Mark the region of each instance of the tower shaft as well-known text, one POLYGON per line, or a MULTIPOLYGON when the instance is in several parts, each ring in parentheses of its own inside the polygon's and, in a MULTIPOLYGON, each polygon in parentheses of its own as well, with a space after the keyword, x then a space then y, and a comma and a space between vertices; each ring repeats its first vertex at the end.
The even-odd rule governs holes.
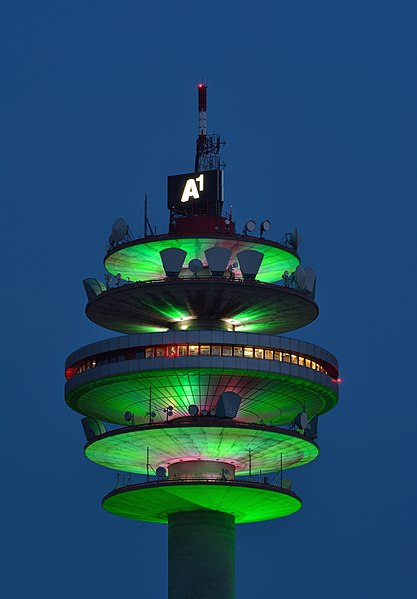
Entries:
POLYGON ((213 511, 191 511, 171 514, 168 518, 168 599, 234 599, 235 595, 235 523, 234 516, 225 513, 213 511))

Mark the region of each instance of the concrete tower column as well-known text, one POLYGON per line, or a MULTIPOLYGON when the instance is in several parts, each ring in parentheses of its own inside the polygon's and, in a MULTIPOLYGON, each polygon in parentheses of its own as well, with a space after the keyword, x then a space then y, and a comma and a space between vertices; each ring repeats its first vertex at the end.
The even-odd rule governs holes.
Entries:
POLYGON ((235 525, 234 516, 225 513, 213 511, 191 511, 172 514, 168 518, 168 599, 216 599, 235 599, 235 525))

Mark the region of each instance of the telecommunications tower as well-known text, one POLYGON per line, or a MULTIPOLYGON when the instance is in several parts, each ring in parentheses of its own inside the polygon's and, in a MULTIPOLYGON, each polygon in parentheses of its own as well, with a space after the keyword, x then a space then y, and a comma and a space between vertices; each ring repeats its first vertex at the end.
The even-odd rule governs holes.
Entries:
POLYGON ((207 86, 198 85, 199 123, 194 172, 168 177, 169 233, 154 235, 145 213, 145 237, 134 238, 125 220, 118 217, 113 226, 104 263, 106 271, 105 283, 93 278, 83 280, 88 299, 86 314, 92 322, 123 335, 85 346, 71 354, 66 361, 66 401, 70 407, 83 415, 82 423, 87 439, 85 456, 96 463, 123 473, 115 487, 102 500, 103 508, 112 514, 143 521, 168 524, 169 599, 232 599, 235 595, 234 545, 236 524, 273 519, 289 515, 300 509, 302 501, 282 472, 308 463, 318 457, 317 419, 336 405, 338 397, 338 364, 336 358, 322 347, 280 335, 301 328, 316 319, 319 310, 315 300, 316 277, 313 269, 300 265, 298 230, 285 234, 280 243, 269 239, 270 221, 248 221, 240 234, 230 213, 224 213, 222 164, 220 159, 221 137, 206 131, 207 86))

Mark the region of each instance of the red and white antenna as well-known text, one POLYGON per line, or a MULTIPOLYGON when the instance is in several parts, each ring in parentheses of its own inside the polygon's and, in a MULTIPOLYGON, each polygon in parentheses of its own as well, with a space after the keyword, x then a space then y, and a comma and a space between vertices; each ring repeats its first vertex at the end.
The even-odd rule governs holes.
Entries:
POLYGON ((200 138, 202 136, 206 137, 207 129, 207 86, 203 82, 198 85, 198 108, 199 112, 198 129, 198 134, 200 138))
POLYGON ((198 109, 199 113, 198 120, 198 137, 196 143, 195 172, 199 172, 207 170, 213 170, 221 168, 220 163, 220 148, 224 143, 217 134, 211 134, 207 135, 207 85, 204 83, 198 83, 198 109))

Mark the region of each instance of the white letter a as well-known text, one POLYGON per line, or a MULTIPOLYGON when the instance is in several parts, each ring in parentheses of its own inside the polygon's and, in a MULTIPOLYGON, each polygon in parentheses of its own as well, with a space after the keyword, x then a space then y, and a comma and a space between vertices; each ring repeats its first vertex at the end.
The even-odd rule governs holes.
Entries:
POLYGON ((184 189, 181 200, 181 202, 188 202, 191 196, 194 200, 199 198, 199 193, 197 189, 196 181, 193 179, 189 179, 186 183, 184 189))

